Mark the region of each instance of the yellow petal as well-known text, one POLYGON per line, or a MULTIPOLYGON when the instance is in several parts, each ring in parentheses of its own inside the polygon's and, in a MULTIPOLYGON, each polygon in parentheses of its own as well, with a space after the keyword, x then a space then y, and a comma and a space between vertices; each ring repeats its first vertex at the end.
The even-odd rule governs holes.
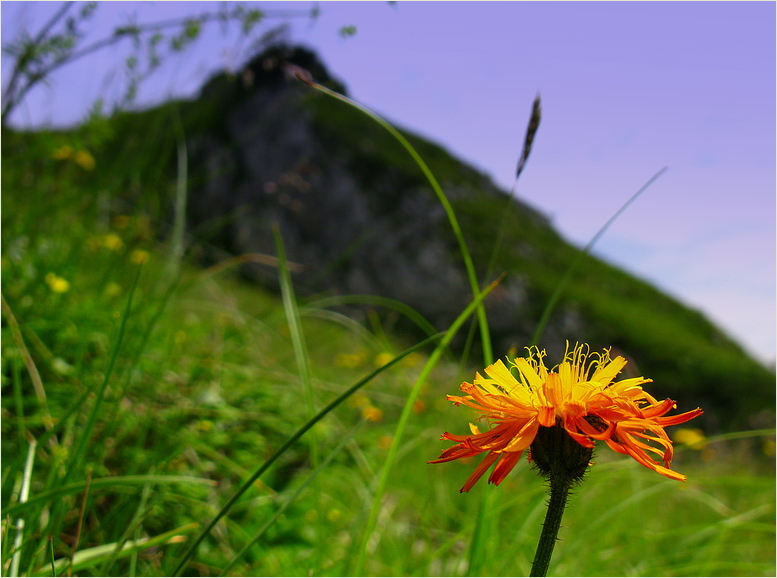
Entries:
POLYGON ((487 367, 485 371, 488 375, 500 385, 504 387, 507 391, 511 391, 519 383, 509 370, 501 360, 497 360, 495 363, 487 367))
POLYGON ((539 389, 542 384, 542 381, 535 370, 525 358, 517 358, 515 361, 515 365, 527 381, 529 386, 534 389, 539 389))
POLYGON ((609 363, 602 367, 599 367, 591 378, 591 381, 598 382, 605 388, 623 368, 628 363, 622 356, 618 356, 609 363))

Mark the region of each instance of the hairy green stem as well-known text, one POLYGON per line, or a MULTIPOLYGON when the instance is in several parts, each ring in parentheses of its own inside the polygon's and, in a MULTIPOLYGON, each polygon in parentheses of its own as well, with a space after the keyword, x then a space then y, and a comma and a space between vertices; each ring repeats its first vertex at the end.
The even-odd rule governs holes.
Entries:
POLYGON ((552 475, 550 479, 550 498, 543 528, 537 548, 530 575, 534 577, 541 576, 546 576, 560 527, 570 488, 573 482, 568 476, 560 475, 552 475))

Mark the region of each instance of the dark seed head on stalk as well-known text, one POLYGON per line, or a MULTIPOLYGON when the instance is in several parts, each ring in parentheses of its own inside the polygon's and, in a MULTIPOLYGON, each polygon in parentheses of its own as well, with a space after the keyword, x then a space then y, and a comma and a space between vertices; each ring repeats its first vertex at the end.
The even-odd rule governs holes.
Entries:
POLYGON ((533 103, 532 112, 525 136, 523 149, 517 165, 516 174, 516 181, 521 173, 531 151, 533 141, 541 120, 541 115, 540 96, 538 92, 533 103))

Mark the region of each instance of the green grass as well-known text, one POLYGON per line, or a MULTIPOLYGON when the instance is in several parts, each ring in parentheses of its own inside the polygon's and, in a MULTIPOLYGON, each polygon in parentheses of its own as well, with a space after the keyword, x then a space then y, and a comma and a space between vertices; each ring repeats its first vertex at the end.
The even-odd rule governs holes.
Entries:
MULTIPOLYGON (((153 159, 128 156, 103 164, 97 150, 110 131, 97 123, 76 133, 9 134, 3 141, 2 292, 8 307, 2 330, 2 566, 7 575, 15 562, 21 575, 62 575, 171 575, 194 539, 252 474, 310 418, 310 407, 321 408, 412 343, 388 330, 379 314, 367 329, 329 309, 302 306, 240 280, 235 269, 205 270, 185 261, 174 276, 168 266, 170 247, 157 241, 164 226, 157 210, 132 196, 131 186, 144 191, 140 198, 163 199, 175 189, 156 180, 153 159), (52 152, 66 143, 94 151, 99 163, 91 172, 69 160, 52 159, 52 152), (54 292, 49 272, 68 282, 68 291, 54 292), (30 479, 27 503, 18 503, 27 470, 30 479), (18 556, 14 548, 20 518, 25 523, 18 556), (149 253, 146 264, 133 263, 136 249, 149 253), (37 439, 34 460, 28 461, 29 437, 37 439), (297 308, 299 321, 289 325, 289 311, 297 308), (110 174, 121 160, 125 174, 110 174)), ((471 416, 444 399, 477 370, 445 355, 419 384, 432 347, 411 355, 377 377, 292 446, 241 498, 200 544, 186 574, 217 575, 234 560, 230 575, 343 575, 351 570, 362 540, 368 544, 364 572, 370 575, 461 575, 466 572, 481 496, 490 491, 492 508, 479 572, 484 575, 528 575, 547 499, 544 483, 523 461, 499 488, 479 483, 469 495, 458 492, 475 463, 426 464, 445 446, 438 438, 444 430, 463 432, 471 416), (391 451, 396 452, 372 533, 364 536, 376 491, 391 451), (380 422, 363 421, 365 408, 382 411, 380 422), (261 532, 261 538, 235 561, 235 556, 261 532), (391 446, 404 414, 404 435, 391 446), (406 406, 416 383, 418 400, 406 406), (307 488, 316 464, 325 464, 307 488), (281 506, 285 510, 265 528, 281 506)), ((703 452, 681 447, 673 466, 690 480, 677 484, 601 447, 588 477, 572 497, 550 569, 550 575, 775 575, 775 485, 772 442, 759 437, 713 443, 703 452)), ((597 303, 581 285, 573 297, 603 312, 638 310, 638 299, 626 291, 621 302, 597 303)), ((462 219, 465 236, 479 235, 477 219, 462 219)), ((565 258, 544 273, 551 288, 565 258)), ((597 276, 598 262, 585 269, 584 275, 597 276)), ((633 321, 645 332, 645 311, 633 321)), ((489 259, 473 250, 475 263, 489 259)))

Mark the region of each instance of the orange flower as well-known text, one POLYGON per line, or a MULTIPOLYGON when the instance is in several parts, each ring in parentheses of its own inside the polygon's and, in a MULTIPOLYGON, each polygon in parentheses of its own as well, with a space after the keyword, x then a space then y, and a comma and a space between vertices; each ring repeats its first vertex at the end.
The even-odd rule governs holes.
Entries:
POLYGON ((460 388, 467 396, 447 396, 448 400, 471 407, 479 411, 492 428, 482 434, 476 425, 470 424, 472 434, 464 436, 444 433, 442 439, 458 442, 443 452, 440 458, 428 463, 440 463, 488 452, 485 458, 468 479, 461 491, 468 492, 492 464, 497 463, 489 478, 489 483, 500 484, 518 462, 524 451, 532 445, 541 427, 562 427, 570 437, 584 448, 593 448, 595 440, 603 440, 612 450, 632 457, 641 464, 671 479, 685 481, 686 477, 669 469, 673 455, 673 446, 663 427, 684 423, 702 414, 700 408, 679 415, 663 417, 677 405, 670 398, 660 402, 642 389, 641 385, 653 381, 642 377, 613 381, 627 363, 623 357, 610 358, 609 350, 590 354, 587 345, 577 345, 570 351, 568 346, 561 364, 549 371, 543 362, 544 352, 535 347, 527 348, 528 356, 514 359, 511 365, 517 371, 518 379, 500 360, 486 368, 487 379, 477 373, 473 384, 463 383, 460 388), (650 458, 648 451, 660 457, 664 466, 650 458))

